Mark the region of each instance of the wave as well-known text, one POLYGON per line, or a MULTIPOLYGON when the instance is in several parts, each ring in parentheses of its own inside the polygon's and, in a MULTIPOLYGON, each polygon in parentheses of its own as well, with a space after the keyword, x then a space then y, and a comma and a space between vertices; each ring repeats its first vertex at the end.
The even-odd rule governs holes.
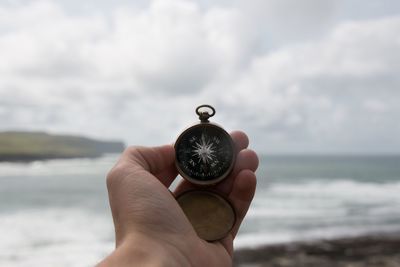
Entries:
POLYGON ((309 181, 301 183, 278 183, 270 185, 257 191, 253 204, 256 212, 259 207, 293 208, 304 207, 307 203, 307 208, 311 208, 315 209, 322 208, 326 209, 347 206, 349 204, 372 205, 395 204, 400 204, 400 181, 380 183, 364 182, 349 180, 317 181, 309 181))
POLYGON ((317 180, 298 183, 275 183, 258 191, 237 240, 237 245, 241 247, 280 242, 287 242, 295 240, 305 240, 311 238, 328 238, 384 231, 400 231, 400 181, 380 183, 364 182, 340 179, 328 181, 317 180))
POLYGON ((328 180, 324 179, 310 178, 304 182, 294 183, 296 182, 286 183, 276 183, 271 185, 266 189, 270 193, 277 193, 284 192, 294 194, 303 194, 305 191, 308 194, 331 194, 331 193, 343 195, 351 195, 354 193, 360 193, 367 194, 371 193, 375 194, 378 192, 386 192, 388 189, 390 192, 394 192, 400 189, 400 177, 397 181, 383 182, 374 182, 355 180, 349 178, 345 179, 340 178, 328 180))
POLYGON ((87 266, 92 266, 102 258, 112 251, 114 246, 113 235, 113 229, 110 217, 105 216, 78 209, 70 208, 70 209, 25 210, 20 212, 6 213, 0 213, 0 234, 1 238, 0 247, 0 266, 16 267, 17 266, 58 266, 62 267, 87 266))
POLYGON ((315 229, 307 231, 298 231, 276 232, 265 232, 243 233, 238 234, 235 240, 234 245, 235 249, 246 248, 253 248, 265 245, 277 244, 302 241, 309 241, 325 239, 330 239, 351 237, 355 237, 372 234, 382 234, 399 233, 400 229, 400 225, 390 225, 388 226, 374 226, 358 228, 340 227, 332 227, 328 229, 315 229))
POLYGON ((62 175, 83 175, 92 174, 107 173, 115 163, 117 160, 117 155, 113 154, 108 154, 99 158, 88 158, 66 159, 56 159, 44 161, 35 161, 27 163, 17 162, 0 162, 0 178, 22 177, 39 176, 52 176, 55 174, 59 176, 62 175))

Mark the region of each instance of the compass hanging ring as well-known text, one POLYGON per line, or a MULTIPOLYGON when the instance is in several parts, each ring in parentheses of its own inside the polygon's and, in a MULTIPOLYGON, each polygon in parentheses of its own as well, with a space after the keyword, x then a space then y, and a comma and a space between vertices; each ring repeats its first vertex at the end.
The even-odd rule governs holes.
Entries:
POLYGON ((196 108, 196 113, 201 121, 202 122, 209 122, 208 119, 209 118, 215 115, 215 110, 212 106, 208 105, 202 105, 196 108), (211 113, 210 113, 206 111, 201 111, 202 109, 206 109, 204 108, 211 110, 211 113))

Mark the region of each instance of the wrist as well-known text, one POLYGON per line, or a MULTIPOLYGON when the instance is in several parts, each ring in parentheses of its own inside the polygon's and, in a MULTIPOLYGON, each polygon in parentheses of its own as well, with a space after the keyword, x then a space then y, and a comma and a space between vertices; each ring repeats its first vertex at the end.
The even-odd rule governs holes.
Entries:
POLYGON ((122 241, 110 255, 97 265, 97 267, 105 267, 116 266, 120 267, 131 266, 157 266, 161 267, 174 266, 191 266, 189 259, 177 248, 168 242, 162 242, 162 240, 154 239, 141 235, 134 234, 127 237, 122 241))

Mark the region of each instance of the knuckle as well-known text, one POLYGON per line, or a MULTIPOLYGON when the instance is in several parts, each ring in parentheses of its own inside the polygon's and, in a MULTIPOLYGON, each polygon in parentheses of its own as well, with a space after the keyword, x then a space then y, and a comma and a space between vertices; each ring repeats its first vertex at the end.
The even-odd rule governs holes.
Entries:
POLYGON ((111 188, 116 184, 124 177, 126 172, 126 168, 123 164, 119 163, 117 163, 108 173, 106 177, 106 180, 107 188, 111 188))
POLYGON ((138 154, 142 148, 141 146, 129 146, 126 148, 125 149, 123 153, 125 155, 130 156, 134 155, 134 156, 138 154))
POLYGON ((137 150, 138 146, 131 145, 129 146, 125 149, 125 152, 129 153, 134 152, 137 150))

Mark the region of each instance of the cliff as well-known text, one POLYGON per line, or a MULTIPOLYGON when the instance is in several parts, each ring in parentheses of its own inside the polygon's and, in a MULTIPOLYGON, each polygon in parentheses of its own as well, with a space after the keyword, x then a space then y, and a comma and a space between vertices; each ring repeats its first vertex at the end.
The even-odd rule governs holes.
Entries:
POLYGON ((85 137, 68 135, 54 135, 43 132, 24 132, 10 131, 8 132, 0 132, 0 161, 24 161, 41 160, 59 158, 95 157, 100 156, 105 153, 120 153, 124 148, 124 143, 117 141, 101 141, 85 137))

